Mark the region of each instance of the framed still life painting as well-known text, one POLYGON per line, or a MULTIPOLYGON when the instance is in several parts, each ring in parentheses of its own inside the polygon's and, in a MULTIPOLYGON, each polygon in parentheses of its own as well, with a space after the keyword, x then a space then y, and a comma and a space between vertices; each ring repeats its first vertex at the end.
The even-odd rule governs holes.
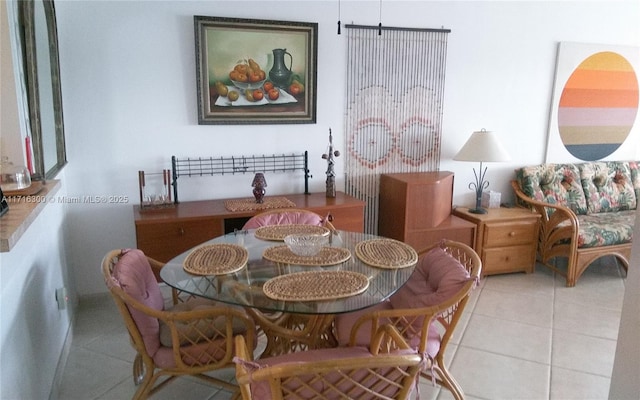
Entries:
POLYGON ((199 124, 303 124, 316 122, 317 33, 318 23, 294 22, 199 16, 194 16, 196 65, 199 124))
POLYGON ((548 138, 546 162, 571 162, 607 160, 630 160, 640 158, 640 125, 638 121, 640 56, 640 49, 636 47, 565 42, 560 42, 558 50, 555 81, 551 109, 548 138))

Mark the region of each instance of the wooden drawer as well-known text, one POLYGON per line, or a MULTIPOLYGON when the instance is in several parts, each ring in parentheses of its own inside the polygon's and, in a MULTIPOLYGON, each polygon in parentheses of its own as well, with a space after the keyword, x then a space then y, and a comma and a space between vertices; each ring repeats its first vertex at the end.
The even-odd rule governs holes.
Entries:
POLYGON ((485 225, 483 242, 485 247, 491 247, 512 246, 524 244, 530 244, 536 241, 537 233, 537 219, 514 222, 515 221, 488 223, 485 225))
POLYGON ((340 230, 356 232, 364 232, 364 208, 358 210, 354 208, 330 208, 328 209, 315 211, 318 213, 324 218, 329 213, 332 217, 332 223, 336 229, 340 230))
POLYGON ((145 254, 159 261, 165 262, 187 250, 199 244, 223 234, 222 220, 216 219, 208 220, 204 219, 199 220, 185 221, 179 221, 136 225, 136 229, 137 247, 142 250, 145 254))
POLYGON ((524 245, 496 248, 485 248, 482 255, 483 265, 482 275, 487 275, 497 273, 511 272, 518 271, 533 272, 534 259, 535 255, 535 248, 529 244, 524 245))

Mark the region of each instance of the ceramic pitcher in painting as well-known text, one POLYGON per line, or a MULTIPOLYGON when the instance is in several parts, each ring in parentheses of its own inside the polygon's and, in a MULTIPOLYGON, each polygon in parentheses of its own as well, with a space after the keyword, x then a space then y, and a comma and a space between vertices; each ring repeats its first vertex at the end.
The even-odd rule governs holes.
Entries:
POLYGON ((275 85, 280 87, 284 87, 289 84, 290 79, 292 74, 291 70, 293 61, 292 55, 284 49, 273 49, 273 65, 269 73, 269 78, 275 85), (289 67, 286 66, 285 61, 285 55, 289 55, 289 67))

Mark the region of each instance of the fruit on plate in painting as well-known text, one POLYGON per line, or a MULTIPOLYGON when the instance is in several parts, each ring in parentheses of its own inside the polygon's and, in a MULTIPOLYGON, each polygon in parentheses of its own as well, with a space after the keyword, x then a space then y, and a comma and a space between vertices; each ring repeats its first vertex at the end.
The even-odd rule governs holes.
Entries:
POLYGON ((250 83, 254 83, 263 81, 266 77, 266 73, 262 70, 259 64, 253 59, 249 58, 248 60, 243 60, 239 62, 229 74, 230 79, 237 82, 250 83))
POLYGON ((244 94, 246 99, 251 102, 255 101, 253 97, 253 95, 252 90, 248 89, 246 89, 244 94))
POLYGON ((216 81, 215 84, 215 88, 218 95, 224 97, 228 95, 228 88, 226 85, 219 81, 216 81))
POLYGON ((265 92, 268 92, 274 89, 274 84, 270 81, 266 81, 263 86, 265 92))
POLYGON ((257 62, 251 58, 249 58, 248 61, 249 67, 255 71, 260 71, 261 69, 261 68, 257 62))
POLYGON ((249 76, 249 82, 253 82, 253 83, 261 81, 260 75, 254 71, 249 76))
POLYGON ((303 93, 304 91, 304 85, 300 82, 298 80, 294 79, 289 87, 289 92, 293 95, 298 95, 303 93))
POLYGON ((272 88, 272 89, 268 91, 268 96, 270 100, 275 100, 279 98, 279 90, 272 88))
POLYGON ((264 94, 261 90, 257 89, 252 92, 252 96, 254 100, 255 101, 259 101, 263 99, 264 95, 264 94))
POLYGON ((241 64, 237 64, 234 68, 234 70, 241 74, 245 74, 245 76, 248 72, 248 65, 243 63, 241 64))
POLYGON ((238 100, 239 96, 239 94, 237 91, 233 90, 229 91, 227 96, 228 98, 231 102, 238 100))

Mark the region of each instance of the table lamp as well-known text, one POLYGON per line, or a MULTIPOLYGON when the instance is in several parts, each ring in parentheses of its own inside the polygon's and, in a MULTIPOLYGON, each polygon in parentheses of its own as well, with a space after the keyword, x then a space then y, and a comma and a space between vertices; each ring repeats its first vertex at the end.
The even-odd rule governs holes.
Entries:
POLYGON ((480 166, 478 172, 474 167, 475 182, 469 183, 469 188, 476 191, 476 204, 475 208, 469 210, 470 213, 480 214, 484 214, 488 211, 481 207, 482 192, 489 186, 489 182, 485 180, 485 176, 487 167, 483 167, 483 162, 497 162, 508 161, 510 158, 505 149, 503 148, 494 132, 483 130, 474 132, 457 154, 453 158, 453 160, 460 161, 471 161, 480 162, 480 166))

